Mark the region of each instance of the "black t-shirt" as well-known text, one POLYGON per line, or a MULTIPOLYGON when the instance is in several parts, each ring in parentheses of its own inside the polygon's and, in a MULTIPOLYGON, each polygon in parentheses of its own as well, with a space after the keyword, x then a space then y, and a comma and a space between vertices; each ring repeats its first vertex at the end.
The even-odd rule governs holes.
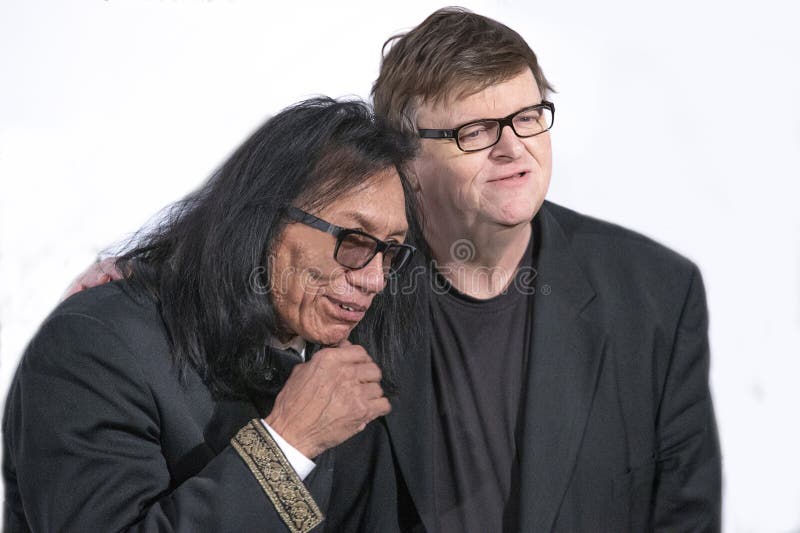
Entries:
POLYGON ((437 273, 437 282, 441 290, 435 290, 431 300, 432 322, 432 364, 435 394, 434 439, 434 493, 439 532, 490 533, 515 529, 518 482, 514 477, 518 470, 515 435, 528 350, 529 332, 532 316, 530 291, 534 263, 532 237, 515 277, 504 293, 487 300, 478 300, 457 291, 437 273))

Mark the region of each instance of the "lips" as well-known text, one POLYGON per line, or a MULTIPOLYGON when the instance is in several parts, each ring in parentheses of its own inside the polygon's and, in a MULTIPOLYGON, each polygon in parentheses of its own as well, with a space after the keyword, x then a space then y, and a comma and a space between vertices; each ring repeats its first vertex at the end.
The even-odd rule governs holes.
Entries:
POLYGON ((355 323, 359 322, 363 317, 368 308, 369 307, 352 301, 342 300, 328 296, 326 297, 331 304, 331 314, 337 319, 344 321, 344 322, 355 323))
POLYGON ((328 296, 329 299, 335 304, 347 310, 352 311, 366 312, 367 306, 357 304, 357 303, 350 301, 341 300, 328 296))
POLYGON ((500 182, 504 181, 525 178, 529 174, 529 170, 521 170, 519 171, 496 178, 487 180, 487 182, 500 182))

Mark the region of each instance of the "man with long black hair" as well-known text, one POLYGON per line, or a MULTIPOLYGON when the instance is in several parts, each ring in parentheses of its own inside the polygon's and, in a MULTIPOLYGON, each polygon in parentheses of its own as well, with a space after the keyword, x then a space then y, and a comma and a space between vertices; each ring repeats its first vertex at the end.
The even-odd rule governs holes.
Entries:
MULTIPOLYGON (((413 295, 394 295, 383 289, 388 279, 399 279, 414 249, 403 241, 416 213, 403 168, 415 151, 415 141, 377 122, 366 104, 320 99, 300 103, 274 116, 258 129, 202 187, 174 206, 157 226, 138 237, 116 264, 126 278, 76 294, 59 305, 41 327, 24 354, 8 396, 3 424, 4 531, 236 531, 308 531, 320 523, 328 507, 334 466, 352 474, 370 460, 358 452, 366 448, 388 458, 382 426, 368 423, 391 409, 381 384, 391 385, 393 362, 409 350, 415 332, 413 295), (356 444, 337 453, 336 446, 350 439, 356 444)), ((354 492, 350 501, 339 503, 354 513, 385 508, 384 502, 354 492)), ((369 476, 380 484, 382 473, 393 474, 390 463, 369 476)), ((323 527, 338 528, 331 519, 323 527)))

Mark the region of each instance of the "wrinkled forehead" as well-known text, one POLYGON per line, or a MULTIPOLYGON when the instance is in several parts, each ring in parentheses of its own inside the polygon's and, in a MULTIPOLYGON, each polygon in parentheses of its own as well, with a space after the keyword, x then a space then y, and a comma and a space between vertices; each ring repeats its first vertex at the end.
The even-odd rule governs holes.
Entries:
POLYGON ((320 215, 331 222, 344 227, 358 229, 378 235, 389 236, 404 235, 408 229, 406 214, 404 192, 399 174, 394 167, 389 167, 365 180, 357 186, 341 195, 329 205, 319 211, 320 215))

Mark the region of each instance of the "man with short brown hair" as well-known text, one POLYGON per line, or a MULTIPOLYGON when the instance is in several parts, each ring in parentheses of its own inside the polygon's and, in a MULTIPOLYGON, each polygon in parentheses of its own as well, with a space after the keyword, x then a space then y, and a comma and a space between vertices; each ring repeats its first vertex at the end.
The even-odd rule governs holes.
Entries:
POLYGON ((409 355, 401 371, 400 391, 386 420, 401 478, 399 499, 401 527, 409 531, 718 531, 720 508, 720 455, 708 379, 707 317, 702 279, 695 264, 647 238, 545 201, 551 174, 550 134, 555 108, 547 99, 552 91, 532 50, 516 32, 494 20, 453 7, 436 11, 410 32, 390 39, 373 92, 376 110, 397 126, 421 136, 421 153, 414 165, 414 183, 422 209, 433 291, 426 290, 426 348, 409 355))

